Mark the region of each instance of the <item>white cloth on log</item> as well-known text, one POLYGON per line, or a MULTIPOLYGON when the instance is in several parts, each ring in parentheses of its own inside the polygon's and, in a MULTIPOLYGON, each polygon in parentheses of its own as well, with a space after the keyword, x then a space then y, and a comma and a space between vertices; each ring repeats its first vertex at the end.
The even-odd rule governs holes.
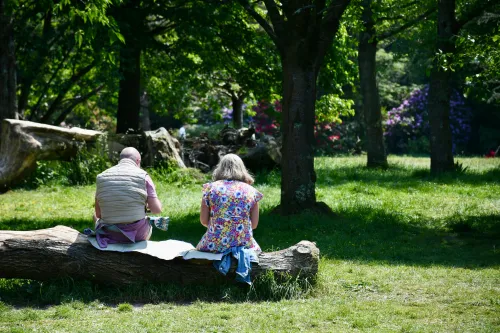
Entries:
POLYGON ((95 237, 88 237, 89 242, 97 249, 103 251, 128 252, 138 252, 159 258, 163 260, 171 260, 177 257, 182 257, 186 260, 193 259, 218 260, 222 259, 223 254, 219 254, 206 252, 197 251, 193 245, 187 242, 175 240, 157 241, 142 241, 134 243, 122 244, 110 244, 105 248, 100 248, 95 237))

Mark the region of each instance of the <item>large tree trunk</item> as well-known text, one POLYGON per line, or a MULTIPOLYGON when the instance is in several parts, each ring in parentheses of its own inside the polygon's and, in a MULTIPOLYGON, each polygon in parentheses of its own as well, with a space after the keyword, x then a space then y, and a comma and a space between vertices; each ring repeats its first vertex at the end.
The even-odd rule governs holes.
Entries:
POLYGON ((23 180, 25 176, 32 172, 36 167, 36 160, 69 159, 77 154, 79 148, 83 142, 90 143, 94 143, 102 133, 97 131, 87 130, 76 128, 69 129, 20 120, 4 119, 2 125, 0 143, 0 193, 4 192, 11 186, 23 180))
POLYGON ((439 0, 438 9, 438 20, 436 53, 442 52, 442 56, 436 58, 434 62, 430 77, 429 102, 430 139, 431 157, 431 171, 433 174, 454 170, 454 162, 452 148, 452 139, 449 116, 450 112, 450 105, 452 72, 449 67, 455 52, 454 38, 456 26, 455 9, 455 0, 439 0), (447 63, 442 62, 446 57, 447 63))
POLYGON ((235 96, 233 97, 232 98, 232 108, 233 110, 232 117, 234 128, 239 129, 243 127, 243 103, 244 97, 242 96, 235 96))
POLYGON ((121 77, 119 85, 118 111, 117 114, 117 133, 125 133, 130 129, 138 131, 140 127, 140 94, 141 96, 140 81, 141 74, 140 67, 140 60, 141 52, 140 48, 128 44, 123 46, 120 52, 120 69, 121 77))
MULTIPOLYGON (((283 70, 283 119, 281 130, 283 136, 282 155, 282 173, 280 213, 286 215, 296 213, 308 208, 318 208, 323 210, 326 205, 319 205, 316 201, 315 188, 316 177, 314 169, 314 157, 313 153, 316 89, 316 81, 318 72, 321 67, 326 53, 331 47, 334 37, 338 30, 341 17, 351 0, 339 0, 330 2, 305 0, 291 1, 282 1, 279 5, 274 1, 265 1, 267 12, 266 17, 261 16, 251 2, 240 0, 244 8, 263 28, 275 44, 280 54, 283 70)), ((327 206, 325 212, 330 212, 327 206)))
POLYGON ((6 118, 17 119, 17 110, 16 81, 16 73, 15 50, 13 31, 12 20, 6 13, 6 0, 0 0, 0 121, 6 118))
POLYGON ((116 133, 125 133, 130 129, 134 131, 139 131, 140 127, 140 107, 141 89, 140 85, 141 75, 140 61, 141 57, 141 36, 143 20, 142 13, 139 0, 130 0, 122 2, 124 3, 116 9, 115 16, 126 43, 121 45, 120 54, 120 63, 119 68, 120 76, 116 133))
MULTIPOLYGON (((39 48, 35 49, 33 56, 28 64, 28 66, 22 73, 20 81, 20 94, 18 102, 19 106, 19 113, 23 116, 28 106, 28 102, 34 80, 40 73, 40 69, 45 62, 50 49, 50 45, 49 40, 52 34, 52 21, 53 15, 52 8, 49 8, 45 14, 43 21, 43 28, 41 36, 35 36, 38 40, 39 48)), ((30 115, 31 120, 32 118, 37 115, 30 115)))
MULTIPOLYGON (((134 252, 125 253, 117 252, 103 252, 96 249, 88 242, 86 236, 73 229, 63 226, 58 226, 54 228, 34 231, 0 231, 0 278, 25 278, 43 281, 58 278, 86 279, 101 283, 121 285, 142 282, 150 282, 154 283, 167 282, 183 284, 214 284, 223 280, 234 279, 234 264, 227 278, 217 272, 209 260, 186 260, 179 258, 167 261, 145 254, 134 252)), ((285 274, 293 277, 303 277, 314 278, 318 271, 319 249, 312 243, 304 240, 296 245, 280 251, 259 254, 259 264, 252 264, 252 278, 268 271, 285 274)))
POLYGON ((313 150, 316 89, 317 70, 312 67, 302 66, 290 58, 283 61, 284 78, 283 83, 283 122, 281 129, 283 138, 281 163, 282 169, 281 192, 281 212, 286 215, 298 212, 313 207, 316 203, 315 187, 316 177, 314 169, 314 154, 313 150))
POLYGON ((379 94, 376 79, 376 61, 377 41, 372 9, 371 8, 372 0, 364 0, 363 5, 363 11, 362 20, 363 18, 364 31, 360 33, 358 58, 361 92, 363 100, 362 106, 363 110, 366 130, 366 134, 365 138, 367 153, 367 167, 386 167, 388 166, 383 135, 382 122, 382 118, 379 94))

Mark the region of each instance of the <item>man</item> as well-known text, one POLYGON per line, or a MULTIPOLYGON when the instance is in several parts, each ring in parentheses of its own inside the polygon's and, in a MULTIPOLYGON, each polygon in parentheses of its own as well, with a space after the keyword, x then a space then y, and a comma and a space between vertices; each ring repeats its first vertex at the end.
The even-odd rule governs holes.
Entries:
POLYGON ((162 212, 162 206, 157 196, 154 184, 146 171, 140 169, 141 158, 140 154, 134 147, 126 147, 120 154, 120 160, 118 164, 106 170, 97 176, 95 202, 96 239, 99 246, 105 248, 107 244, 136 242, 150 239, 152 229, 146 217, 147 207, 154 215, 162 212))

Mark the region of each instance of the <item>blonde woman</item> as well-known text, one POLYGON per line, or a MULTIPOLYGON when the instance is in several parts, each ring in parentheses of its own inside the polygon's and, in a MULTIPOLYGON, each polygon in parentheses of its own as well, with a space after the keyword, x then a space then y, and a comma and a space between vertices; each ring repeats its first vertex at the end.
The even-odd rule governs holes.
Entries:
POLYGON ((213 173, 213 182, 203 185, 203 194, 201 202, 200 223, 208 228, 197 246, 197 250, 218 253, 223 253, 229 248, 243 246, 258 253, 262 251, 253 237, 253 229, 257 228, 259 217, 259 208, 258 203, 264 196, 252 186, 254 180, 247 170, 241 158, 234 154, 227 154, 220 161, 213 173))

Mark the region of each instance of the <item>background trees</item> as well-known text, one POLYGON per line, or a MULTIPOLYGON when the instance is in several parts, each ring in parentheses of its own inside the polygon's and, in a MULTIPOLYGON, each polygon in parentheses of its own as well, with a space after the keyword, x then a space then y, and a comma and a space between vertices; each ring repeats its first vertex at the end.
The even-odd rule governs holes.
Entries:
POLYGON ((496 1, 406 1, 339 0, 270 1, 132 0, 53 1, 0 0, 0 118, 21 118, 55 125, 87 127, 119 132, 164 127, 175 127, 207 118, 211 123, 229 120, 238 128, 252 119, 270 126, 256 126, 260 134, 282 134, 283 150, 281 211, 285 214, 316 206, 314 155, 327 153, 359 153, 365 147, 368 167, 387 167, 386 148, 391 153, 430 153, 433 173, 455 169, 454 153, 483 153, 500 145, 499 86, 499 6, 496 1), (353 103, 358 113, 351 117, 353 103))

